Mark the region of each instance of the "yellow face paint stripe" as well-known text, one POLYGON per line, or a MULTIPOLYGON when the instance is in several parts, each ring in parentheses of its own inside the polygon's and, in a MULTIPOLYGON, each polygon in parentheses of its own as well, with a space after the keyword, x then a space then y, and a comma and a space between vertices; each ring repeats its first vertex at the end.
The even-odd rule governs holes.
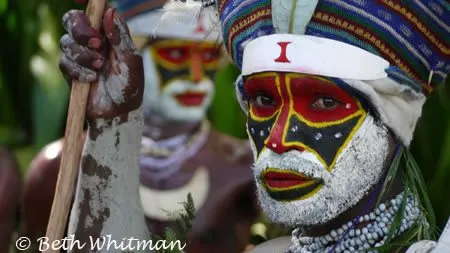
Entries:
POLYGON ((157 50, 156 48, 151 47, 150 49, 150 53, 152 57, 153 60, 159 65, 160 65, 166 69, 173 70, 185 69, 188 68, 189 64, 189 60, 186 60, 186 62, 181 64, 173 63, 164 59, 158 55, 157 50))
MULTIPOLYGON (((294 115, 301 121, 307 125, 314 128, 323 128, 335 125, 337 125, 341 124, 362 114, 362 105, 357 100, 358 109, 356 112, 342 119, 334 121, 318 122, 313 122, 308 120, 294 110, 294 109, 293 103, 291 103, 289 108, 290 114, 292 111, 294 115)), ((299 78, 307 76, 307 75, 290 73, 286 75, 286 83, 288 90, 287 90, 291 100, 293 97, 291 89, 291 80, 295 78, 299 78)), ((310 76, 311 77, 318 80, 324 81, 331 84, 331 85, 335 85, 334 83, 322 77, 310 76)))
MULTIPOLYGON (((303 143, 299 142, 289 142, 289 144, 286 143, 286 138, 289 126, 289 121, 292 116, 294 110, 293 107, 294 101, 292 93, 290 90, 291 86, 292 85, 286 81, 290 81, 290 78, 289 80, 285 80, 285 83, 287 91, 289 98, 289 105, 288 110, 289 110, 285 126, 284 127, 282 135, 282 139, 281 141, 283 146, 288 147, 298 146, 303 148, 307 151, 313 153, 324 167, 328 167, 327 163, 325 161, 321 155, 316 151, 307 145, 303 143)), ((287 76, 284 77, 287 78, 287 76)))
MULTIPOLYGON (((314 179, 309 179, 312 181, 299 186, 295 186, 283 188, 273 188, 267 185, 265 182, 264 176, 268 173, 270 172, 274 172, 286 174, 292 174, 307 178, 304 174, 295 171, 289 170, 288 171, 280 169, 274 168, 268 168, 264 170, 259 179, 261 184, 267 189, 265 190, 269 190, 272 192, 279 192, 291 190, 300 189, 311 185, 318 182, 314 179)), ((305 195, 300 198, 293 200, 300 200, 305 199, 310 197, 320 190, 323 186, 321 185, 319 186, 309 193, 305 195)), ((290 202, 285 200, 281 202, 290 202)))
POLYGON ((359 119, 357 123, 354 127, 350 133, 347 138, 338 150, 332 162, 328 168, 326 169, 331 172, 331 170, 335 165, 338 155, 340 154, 350 141, 351 140, 352 140, 357 131, 361 126, 365 119, 367 114, 364 110, 360 119, 359 119))
MULTIPOLYGON (((357 101, 358 111, 342 119, 334 121, 318 122, 313 122, 308 120, 301 115, 296 112, 293 107, 293 103, 292 102, 289 108, 290 114, 294 111, 295 116, 302 122, 311 127, 316 128, 323 128, 344 123, 345 122, 359 116, 363 114, 362 106, 359 101, 357 101)), ((247 79, 250 80, 255 78, 270 77, 275 77, 277 89, 279 95, 281 98, 281 92, 279 76, 274 72, 268 72, 264 73, 257 74, 247 79)), ((265 117, 257 116, 254 112, 253 107, 250 107, 250 112, 251 116, 255 121, 260 122, 269 120, 275 116, 280 110, 284 102, 284 99, 282 99, 282 104, 272 115, 265 117)), ((298 74, 297 73, 293 74, 290 73, 286 75, 286 85, 289 85, 288 93, 289 93, 291 99, 293 98, 292 93, 290 89, 290 84, 291 79, 303 77, 308 75, 298 74)), ((325 81, 333 85, 336 85, 325 78, 319 77, 314 77, 312 78, 320 80, 325 81)))
MULTIPOLYGON (((298 74, 293 74, 289 73, 286 77, 286 84, 289 97, 289 108, 288 119, 284 127, 282 139, 282 144, 287 147, 297 146, 305 149, 305 150, 314 154, 322 165, 329 171, 333 168, 339 155, 353 137, 362 124, 367 114, 358 100, 357 103, 359 110, 343 119, 337 121, 316 123, 308 121, 303 117, 297 117, 299 116, 295 111, 293 107, 293 96, 291 91, 290 80, 293 78, 303 77, 308 75, 298 74), (344 142, 338 150, 333 160, 330 165, 327 164, 320 154, 313 149, 301 142, 289 142, 289 145, 285 141, 289 126, 288 121, 294 115, 302 122, 309 126, 317 128, 322 128, 340 124, 359 116, 361 117, 351 131, 344 142)), ((276 114, 278 113, 274 125, 278 121, 281 114, 279 112, 284 105, 284 98, 282 104, 274 114, 268 117, 259 117, 254 114, 250 107, 250 114, 253 120, 258 122, 265 121, 272 118, 276 114)), ((281 96, 281 90, 279 76, 274 72, 266 72, 264 73, 258 74, 251 77, 249 79, 261 77, 275 77, 278 92, 281 96)), ((257 156, 257 160, 268 144, 267 143, 270 138, 270 133, 264 142, 264 146, 257 156)), ((329 82, 329 80, 321 77, 313 77, 315 78, 329 82)), ((248 131, 247 129, 247 133, 252 136, 248 131)), ((253 137, 252 140, 254 144, 253 137)))
POLYGON ((324 185, 322 184, 321 184, 309 193, 302 196, 303 197, 293 199, 291 200, 275 200, 278 202, 283 203, 287 203, 297 201, 304 200, 309 198, 316 194, 316 193, 322 189, 324 185))
MULTIPOLYGON (((209 49, 214 47, 215 45, 214 43, 202 42, 200 46, 197 42, 178 40, 171 40, 169 41, 161 41, 153 43, 150 48, 150 53, 155 62, 167 69, 172 70, 177 70, 185 68, 191 67, 191 60, 187 60, 186 63, 180 64, 173 63, 164 59, 157 54, 157 50, 166 47, 174 47, 191 46, 195 46, 201 49, 209 49)), ((218 59, 208 63, 202 63, 203 68, 207 70, 212 70, 216 69, 219 64, 220 60, 218 59)))
MULTIPOLYGON (((356 117, 360 115, 363 115, 356 125, 351 131, 347 138, 338 150, 334 157, 333 162, 329 165, 327 164, 320 154, 313 149, 303 143, 299 142, 289 142, 289 145, 285 142, 288 130, 289 124, 286 125, 283 131, 282 140, 282 144, 287 147, 294 146, 300 146, 304 148, 310 152, 314 153, 318 159, 324 166, 329 172, 332 169, 339 155, 343 149, 353 137, 355 133, 362 123, 363 119, 365 118, 366 112, 362 109, 362 105, 357 101, 358 106, 359 110, 354 114, 353 114, 352 118, 356 117)), ((291 90, 290 78, 286 84, 289 97, 290 104, 289 111, 289 120, 295 111, 293 107, 293 101, 294 103, 293 96, 291 90)), ((340 123, 341 124, 344 122, 340 123)))

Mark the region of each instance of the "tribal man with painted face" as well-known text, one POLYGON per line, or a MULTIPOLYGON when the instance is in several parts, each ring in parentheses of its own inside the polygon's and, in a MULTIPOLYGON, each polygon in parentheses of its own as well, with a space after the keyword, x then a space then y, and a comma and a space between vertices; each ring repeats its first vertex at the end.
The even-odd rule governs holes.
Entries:
MULTIPOLYGON (((406 249, 418 240, 433 238, 433 213, 427 204, 425 191, 419 171, 408 149, 427 94, 444 79, 450 69, 449 62, 450 15, 448 3, 436 0, 399 2, 395 1, 313 0, 260 0, 244 1, 218 0, 216 6, 219 12, 225 45, 242 73, 236 84, 238 100, 248 116, 247 127, 255 158, 253 169, 260 204, 267 215, 274 221, 293 228, 292 237, 270 241, 251 252, 358 252, 366 250, 370 252, 394 252, 406 249)), ((412 246, 409 251, 432 249, 439 253, 439 245, 432 241, 420 241, 412 246)))
MULTIPOLYGON (((126 22, 143 62, 145 81, 145 88, 143 97, 144 125, 141 152, 141 185, 140 189, 141 201, 150 231, 154 233, 162 233, 164 228, 178 218, 174 213, 183 209, 181 202, 186 201, 187 195, 191 192, 197 212, 190 237, 191 241, 189 252, 241 252, 250 238, 250 226, 257 212, 251 169, 251 150, 247 141, 240 141, 224 135, 212 129, 206 118, 206 113, 213 99, 214 93, 214 76, 222 60, 220 48, 220 29, 214 28, 216 17, 214 11, 203 9, 201 1, 189 1, 185 2, 170 1, 163 7, 165 0, 118 0, 113 2, 117 12, 126 22)), ((26 228, 28 233, 43 236, 49 215, 58 167, 61 142, 47 146, 44 150, 34 161, 29 172, 29 178, 25 194, 25 208, 29 214, 26 228), (50 178, 45 182, 36 182, 38 178, 50 178), (42 186, 45 190, 37 191, 42 186), (36 211, 40 214, 37 220, 36 211)), ((78 11, 71 11, 65 16, 64 23, 69 33, 76 34, 70 24, 85 17, 78 11)), ((62 40, 63 51, 70 57, 73 39, 62 40)), ((83 33, 83 27, 78 27, 79 33, 83 33)))

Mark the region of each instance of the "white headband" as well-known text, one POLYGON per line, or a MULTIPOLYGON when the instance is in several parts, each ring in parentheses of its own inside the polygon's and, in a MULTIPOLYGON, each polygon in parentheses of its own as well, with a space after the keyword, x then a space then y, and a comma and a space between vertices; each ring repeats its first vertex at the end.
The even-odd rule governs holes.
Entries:
POLYGON ((374 80, 388 77, 385 71, 389 66, 389 62, 378 56, 362 49, 339 41, 307 35, 277 34, 263 36, 255 39, 245 45, 244 49, 242 69, 242 75, 245 76, 255 73, 270 71, 288 72, 292 72, 346 79, 367 80, 374 80))

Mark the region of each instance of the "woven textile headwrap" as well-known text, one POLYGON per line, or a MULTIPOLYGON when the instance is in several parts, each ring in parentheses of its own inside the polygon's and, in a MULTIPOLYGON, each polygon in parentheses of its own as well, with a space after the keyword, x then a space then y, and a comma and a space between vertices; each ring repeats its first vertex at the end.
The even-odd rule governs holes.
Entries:
POLYGON ((228 51, 234 62, 241 68, 243 50, 246 43, 261 36, 272 34, 275 32, 272 24, 271 5, 271 0, 248 0, 244 1, 230 0, 219 0, 217 3, 217 7, 222 28, 223 40, 228 51))
MULTIPOLYGON (((245 1, 218 0, 217 6, 227 49, 238 67, 242 70, 242 76, 267 71, 295 72, 325 76, 352 87, 369 100, 381 120, 394 131, 406 147, 410 144, 417 121, 421 115, 423 105, 428 94, 445 79, 450 69, 450 3, 445 0, 410 0, 406 1, 380 0, 264 0, 245 1), (276 61, 283 46, 288 60, 284 62, 276 61), (258 10, 265 10, 264 15, 259 14, 258 10)), ((236 90, 242 107, 247 111, 242 78, 238 78, 236 90)))
POLYGON ((210 8, 203 8, 203 2, 199 0, 188 0, 184 1, 174 0, 113 0, 112 4, 117 10, 121 17, 125 19, 133 36, 151 36, 167 38, 173 38, 200 41, 219 41, 221 38, 218 18, 215 11, 210 8))

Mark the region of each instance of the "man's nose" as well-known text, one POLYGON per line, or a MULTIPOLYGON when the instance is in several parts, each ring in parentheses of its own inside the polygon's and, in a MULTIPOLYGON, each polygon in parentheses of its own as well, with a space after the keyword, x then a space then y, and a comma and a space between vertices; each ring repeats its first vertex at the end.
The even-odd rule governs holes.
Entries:
POLYGON ((268 139, 265 144, 266 147, 274 152, 278 154, 281 154, 287 152, 291 150, 296 150, 302 152, 306 149, 300 145, 296 142, 287 142, 282 140, 285 138, 285 133, 284 135, 286 121, 282 120, 278 120, 274 125, 270 132, 269 138, 268 139))
POLYGON ((201 55, 201 52, 194 50, 191 57, 191 64, 190 71, 191 79, 194 83, 198 83, 202 80, 203 74, 203 67, 201 55))
POLYGON ((278 154, 281 154, 292 150, 296 150, 300 152, 302 152, 306 149, 303 147, 295 144, 291 144, 287 143, 283 144, 284 143, 274 141, 270 141, 265 144, 265 146, 274 152, 278 154))

